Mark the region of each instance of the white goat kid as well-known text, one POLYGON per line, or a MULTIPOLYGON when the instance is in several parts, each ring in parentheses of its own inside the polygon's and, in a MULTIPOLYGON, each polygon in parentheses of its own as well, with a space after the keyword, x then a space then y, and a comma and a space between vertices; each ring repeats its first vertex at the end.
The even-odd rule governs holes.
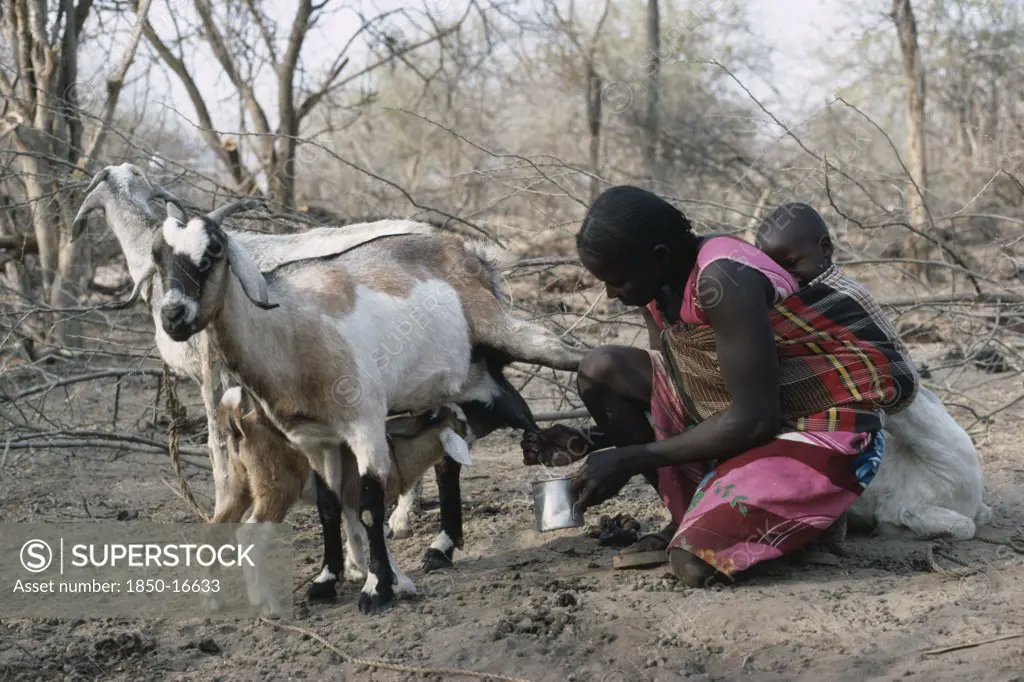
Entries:
MULTIPOLYGON (((224 452, 224 435, 217 425, 216 408, 221 392, 232 382, 221 361, 210 354, 205 332, 178 343, 168 336, 159 321, 159 303, 163 297, 162 283, 154 280, 152 299, 142 287, 153 266, 151 249, 153 233, 164 222, 148 207, 151 199, 177 200, 173 195, 150 181, 142 170, 128 162, 117 166, 107 166, 96 173, 85 191, 85 198, 72 224, 72 239, 78 239, 83 232, 88 216, 98 210, 102 211, 124 254, 134 285, 133 293, 123 305, 129 305, 140 296, 149 303, 155 324, 155 338, 160 356, 174 373, 192 379, 200 385, 207 421, 209 446, 215 489, 215 514, 221 509, 226 492, 227 462, 224 452)), ((331 227, 315 228, 298 234, 284 235, 225 230, 244 245, 264 273, 288 262, 333 255, 378 237, 394 234, 429 233, 429 226, 404 220, 386 220, 376 222, 350 225, 341 230, 331 227)), ((348 561, 345 573, 352 579, 364 579, 364 570, 348 561)), ((411 509, 415 491, 411 491, 399 501, 399 509, 411 509)))
POLYGON ((231 213, 229 205, 212 214, 187 221, 181 208, 168 203, 168 218, 154 239, 153 256, 166 292, 161 303, 161 323, 172 340, 183 341, 207 328, 228 367, 255 397, 269 420, 301 451, 339 499, 342 493, 341 444, 346 442, 355 455, 360 479, 360 520, 369 537, 370 561, 358 608, 366 614, 392 605, 395 582, 384 532, 385 488, 391 469, 385 422, 389 411, 420 411, 444 403, 470 401, 490 389, 471 382, 471 357, 475 347, 489 347, 522 361, 575 372, 582 355, 541 326, 516 319, 504 311, 497 296, 498 261, 483 246, 469 244, 450 234, 395 236, 365 244, 353 253, 283 265, 266 278, 245 248, 220 228, 219 221, 231 213))
POLYGON ((864 528, 893 526, 907 528, 922 540, 945 535, 961 541, 974 538, 977 527, 989 523, 993 510, 983 502, 983 481, 979 459, 970 437, 946 410, 938 396, 923 386, 919 386, 917 396, 906 408, 887 417, 885 428, 887 439, 882 462, 872 481, 849 511, 849 526, 864 528))

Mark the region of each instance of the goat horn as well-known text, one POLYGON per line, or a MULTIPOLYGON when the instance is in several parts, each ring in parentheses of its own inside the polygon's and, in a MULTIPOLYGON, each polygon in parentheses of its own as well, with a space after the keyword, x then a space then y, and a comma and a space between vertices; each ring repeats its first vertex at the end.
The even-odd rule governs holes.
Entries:
POLYGON ((168 199, 165 204, 167 215, 183 225, 185 225, 188 221, 186 213, 180 203, 175 199, 168 199))
POLYGON ((168 202, 173 202, 176 204, 180 204, 179 199, 174 195, 162 187, 154 184, 151 188, 149 195, 149 200, 158 199, 162 199, 168 202))
POLYGON ((265 205, 262 199, 254 197, 246 197, 234 201, 219 208, 215 209, 207 214, 208 218, 216 223, 220 224, 228 217, 236 213, 250 210, 265 205))
POLYGON ((108 178, 109 168, 104 168, 96 173, 93 177, 90 183, 84 191, 84 194, 88 195, 90 193, 99 185, 99 183, 104 181, 108 178))
POLYGON ((109 172, 106 167, 95 174, 90 183, 84 192, 85 198, 71 225, 71 241, 73 242, 79 238, 82 233, 86 223, 86 218, 89 213, 98 208, 102 207, 102 202, 100 196, 92 193, 101 183, 106 180, 109 172))
POLYGON ((158 271, 155 263, 150 262, 137 281, 128 299, 109 303, 104 307, 116 309, 120 309, 129 307, 135 303, 147 281, 158 271))

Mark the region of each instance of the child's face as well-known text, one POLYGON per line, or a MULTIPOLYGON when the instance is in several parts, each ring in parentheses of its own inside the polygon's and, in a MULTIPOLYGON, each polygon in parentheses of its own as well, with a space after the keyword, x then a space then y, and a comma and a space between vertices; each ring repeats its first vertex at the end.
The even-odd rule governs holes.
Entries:
POLYGON ((826 237, 820 243, 804 241, 800 242, 783 238, 763 239, 759 237, 755 242, 755 246, 797 279, 802 284, 806 284, 821 275, 831 264, 832 246, 830 240, 826 237))

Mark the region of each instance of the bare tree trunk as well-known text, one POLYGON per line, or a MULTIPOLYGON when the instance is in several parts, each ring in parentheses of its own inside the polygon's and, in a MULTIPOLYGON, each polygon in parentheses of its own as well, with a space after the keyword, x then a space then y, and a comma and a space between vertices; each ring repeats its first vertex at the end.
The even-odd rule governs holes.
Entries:
MULTIPOLYGON (((56 308, 74 308, 87 281, 87 274, 83 265, 87 240, 82 239, 72 242, 70 238, 70 225, 75 215, 70 211, 66 201, 55 201, 56 210, 54 211, 57 221, 54 229, 58 248, 57 269, 50 294, 50 305, 56 308)), ((82 325, 78 315, 58 314, 58 320, 55 330, 55 337, 68 347, 79 348, 83 340, 82 325)))
MULTIPOLYGON (((907 90, 908 168, 911 175, 908 190, 908 215, 911 226, 919 232, 924 233, 928 230, 928 215, 925 200, 927 176, 925 140, 925 71, 920 59, 917 27, 910 0, 893 0, 891 15, 897 29, 903 64, 904 78, 907 90)), ((904 241, 904 256, 910 259, 924 259, 928 253, 927 243, 917 234, 909 232, 904 241)), ((928 269, 919 264, 910 264, 911 270, 918 276, 928 277, 928 269)))
MULTIPOLYGON (((56 308, 74 307, 85 282, 81 262, 88 245, 85 241, 70 243, 70 224, 73 217, 72 203, 78 200, 78 193, 67 194, 60 188, 68 174, 61 162, 78 163, 71 179, 79 180, 103 144, 105 131, 111 123, 125 75, 133 60, 142 31, 142 21, 138 22, 113 78, 107 84, 107 97, 99 127, 88 145, 83 145, 84 128, 76 92, 79 39, 94 0, 59 0, 57 12, 53 12, 48 0, 4 0, 1 18, 4 36, 14 57, 13 78, 0 78, 0 88, 14 112, 6 117, 18 152, 24 187, 30 201, 42 280, 41 300, 56 308), (46 24, 52 20, 52 27, 49 31, 46 24)), ((76 344, 81 339, 78 317, 58 314, 51 326, 55 343, 76 344)), ((140 16, 144 17, 151 0, 141 0, 140 16)))
MULTIPOLYGON (((38 254, 41 277, 43 298, 48 299, 57 268, 59 245, 57 219, 51 183, 45 179, 50 177, 49 164, 34 156, 20 156, 25 190, 31 202, 32 225, 38 246, 38 254)), ((18 151, 24 154, 39 153, 37 149, 18 144, 18 151)))
POLYGON ((588 90, 587 105, 588 123, 590 138, 590 170, 592 174, 590 181, 590 200, 592 204, 600 192, 600 143, 602 112, 602 80, 591 61, 588 65, 588 90))
POLYGON ((657 144, 659 132, 658 114, 660 62, 660 25, 658 0, 648 0, 647 23, 647 39, 649 55, 651 59, 648 75, 647 102, 646 122, 645 123, 646 141, 644 153, 645 172, 649 186, 653 189, 658 177, 657 164, 657 144))
POLYGON ((279 203, 286 208, 294 208, 295 200, 295 179, 298 172, 296 154, 300 120, 295 103, 294 90, 294 78, 302 46, 308 31, 312 10, 312 0, 302 0, 298 6, 292 26, 286 51, 281 63, 277 65, 279 123, 278 134, 285 136, 280 139, 282 149, 278 151, 271 187, 279 203))

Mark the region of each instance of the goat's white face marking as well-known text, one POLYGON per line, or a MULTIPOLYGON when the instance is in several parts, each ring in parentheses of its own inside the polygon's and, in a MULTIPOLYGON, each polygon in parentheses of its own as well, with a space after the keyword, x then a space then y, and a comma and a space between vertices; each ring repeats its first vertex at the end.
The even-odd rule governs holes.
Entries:
MULTIPOLYGON (((184 320, 185 324, 190 324, 194 323, 199 313, 199 304, 194 300, 183 295, 181 291, 177 289, 169 289, 163 296, 160 303, 161 308, 170 308, 180 304, 184 306, 186 310, 184 320)), ((241 397, 239 393, 239 402, 241 397)))
POLYGON ((192 219, 184 227, 172 217, 168 216, 163 223, 162 229, 164 241, 170 246, 175 254, 188 257, 194 265, 199 266, 203 259, 210 242, 210 238, 202 221, 197 218, 192 219))

